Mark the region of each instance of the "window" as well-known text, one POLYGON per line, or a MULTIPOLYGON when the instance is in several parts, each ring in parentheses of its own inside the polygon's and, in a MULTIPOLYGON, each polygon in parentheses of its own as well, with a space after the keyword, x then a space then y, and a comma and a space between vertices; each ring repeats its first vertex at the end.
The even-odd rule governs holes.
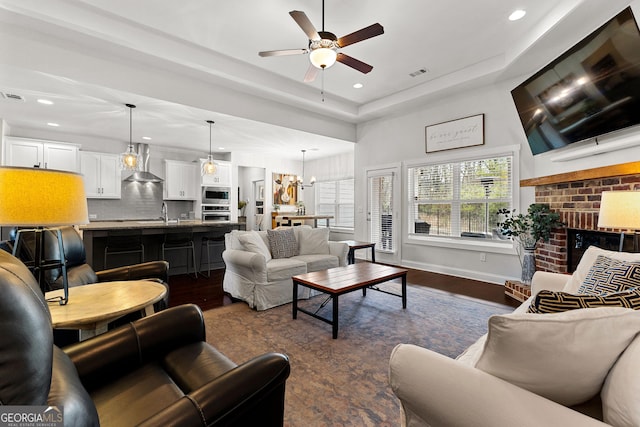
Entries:
POLYGON ((512 171, 513 155, 506 156, 469 160, 452 163, 422 165, 408 168, 409 208, 410 222, 409 233, 418 236, 428 235, 434 236, 485 238, 502 238, 496 227, 498 220, 497 210, 504 208, 510 209, 512 205, 512 171))
MULTIPOLYGON (((315 184, 316 188, 316 205, 315 210, 317 215, 330 215, 334 217, 330 222, 330 227, 335 228, 354 229, 354 179, 343 179, 341 180, 319 182, 315 184)), ((321 226, 319 222, 318 227, 321 226)))

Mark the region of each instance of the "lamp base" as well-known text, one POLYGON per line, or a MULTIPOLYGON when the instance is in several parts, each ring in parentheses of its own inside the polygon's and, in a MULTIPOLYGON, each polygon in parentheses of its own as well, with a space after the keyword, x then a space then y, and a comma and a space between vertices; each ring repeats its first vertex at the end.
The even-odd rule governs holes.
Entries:
POLYGON ((55 298, 47 301, 48 302, 59 301, 60 305, 66 305, 68 301, 68 281, 66 263, 61 232, 59 228, 50 230, 55 231, 58 244, 59 252, 63 258, 59 260, 47 260, 44 253, 46 228, 41 227, 33 229, 26 229, 18 230, 13 251, 13 255, 18 258, 20 247, 23 243, 21 237, 22 233, 31 232, 35 234, 35 242, 34 257, 33 261, 22 261, 30 269, 37 280, 43 295, 49 290, 44 275, 45 270, 57 269, 61 270, 63 281, 64 296, 55 298))

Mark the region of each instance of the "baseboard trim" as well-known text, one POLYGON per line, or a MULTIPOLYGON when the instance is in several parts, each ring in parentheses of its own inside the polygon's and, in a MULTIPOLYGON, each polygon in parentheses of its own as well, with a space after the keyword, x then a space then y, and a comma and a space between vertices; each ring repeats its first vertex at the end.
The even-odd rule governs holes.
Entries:
POLYGON ((495 284, 504 285, 506 280, 518 280, 519 278, 508 277, 492 274, 457 268, 453 268, 444 266, 403 260, 401 265, 403 266, 420 270, 437 273, 486 282, 495 284))

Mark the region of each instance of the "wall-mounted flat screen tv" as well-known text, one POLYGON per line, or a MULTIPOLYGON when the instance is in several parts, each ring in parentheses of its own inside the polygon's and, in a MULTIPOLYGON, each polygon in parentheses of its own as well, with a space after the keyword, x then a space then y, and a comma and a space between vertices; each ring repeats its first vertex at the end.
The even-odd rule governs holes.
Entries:
POLYGON ((513 90, 511 93, 529 144, 534 155, 632 126, 640 124, 640 32, 630 7, 620 13, 513 90))

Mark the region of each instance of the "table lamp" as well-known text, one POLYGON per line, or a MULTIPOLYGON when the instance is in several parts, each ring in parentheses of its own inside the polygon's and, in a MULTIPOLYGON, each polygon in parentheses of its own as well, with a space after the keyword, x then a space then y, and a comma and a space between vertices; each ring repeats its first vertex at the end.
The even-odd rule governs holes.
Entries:
MULTIPOLYGON (((597 226, 601 228, 609 228, 625 230, 634 230, 634 252, 638 252, 638 236, 637 232, 640 228, 640 191, 607 191, 602 193, 598 222, 597 226)), ((624 233, 622 230, 620 240, 619 251, 623 251, 624 233)))
MULTIPOLYGON (((55 260, 45 260, 44 245, 45 228, 88 223, 87 203, 82 175, 71 172, 36 168, 0 167, 0 225, 22 227, 29 227, 30 229, 20 229, 17 234, 13 253, 16 257, 20 243, 21 232, 36 232, 35 241, 34 261, 25 263, 32 271, 44 293, 46 289, 43 271, 51 269, 61 269, 63 278, 64 296, 59 299, 61 306, 68 302, 68 284, 65 259, 55 260)), ((60 229, 51 229, 57 235, 59 254, 64 257, 63 244, 60 229)))

